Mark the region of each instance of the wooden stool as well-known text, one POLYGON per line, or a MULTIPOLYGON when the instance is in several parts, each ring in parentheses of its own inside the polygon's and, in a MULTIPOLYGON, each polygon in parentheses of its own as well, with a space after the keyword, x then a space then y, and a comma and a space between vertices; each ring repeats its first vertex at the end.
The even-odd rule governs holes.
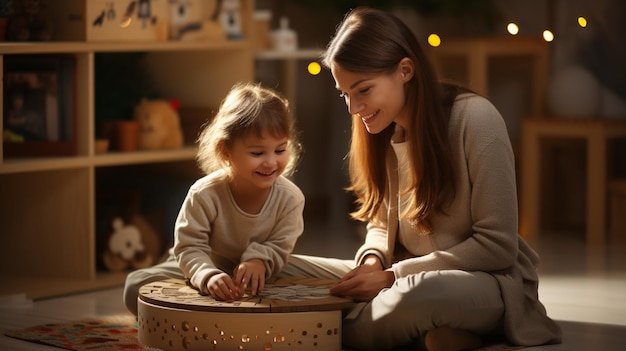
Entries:
POLYGON ((304 350, 341 350, 341 336, 342 310, 353 306, 351 300, 330 295, 328 289, 335 282, 310 278, 290 277, 266 284, 265 288, 257 297, 247 296, 233 302, 218 301, 209 296, 200 295, 198 291, 188 285, 183 280, 173 279, 148 284, 140 288, 138 304, 138 337, 141 344, 163 350, 264 350, 269 351, 297 349, 304 350))

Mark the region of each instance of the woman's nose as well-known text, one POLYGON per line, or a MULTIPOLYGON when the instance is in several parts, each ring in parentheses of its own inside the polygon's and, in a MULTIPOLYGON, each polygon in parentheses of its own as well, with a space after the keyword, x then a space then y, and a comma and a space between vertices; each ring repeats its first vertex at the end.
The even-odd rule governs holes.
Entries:
POLYGON ((363 103, 357 99, 351 98, 347 98, 346 103, 348 107, 348 111, 351 115, 355 115, 359 113, 363 108, 363 103))

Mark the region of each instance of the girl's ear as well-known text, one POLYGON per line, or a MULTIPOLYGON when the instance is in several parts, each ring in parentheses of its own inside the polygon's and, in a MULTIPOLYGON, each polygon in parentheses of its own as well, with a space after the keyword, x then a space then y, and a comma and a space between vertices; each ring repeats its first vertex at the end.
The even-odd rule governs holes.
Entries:
POLYGON ((398 66, 399 72, 404 82, 407 82, 412 79, 412 78, 415 73, 415 67, 413 62, 410 58, 406 57, 405 56, 400 62, 398 66))
POLYGON ((217 151, 216 149, 218 155, 223 161, 228 162, 230 158, 230 154, 229 150, 224 141, 220 141, 217 145, 216 147, 217 151))

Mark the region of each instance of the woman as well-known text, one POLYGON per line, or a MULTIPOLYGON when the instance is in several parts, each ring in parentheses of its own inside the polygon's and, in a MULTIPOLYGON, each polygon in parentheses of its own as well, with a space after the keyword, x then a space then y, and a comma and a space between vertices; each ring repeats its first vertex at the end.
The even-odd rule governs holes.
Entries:
MULTIPOLYGON (((367 223, 367 235, 355 258, 356 268, 348 271, 330 293, 363 301, 345 316, 343 329, 344 343, 353 348, 377 350, 424 343, 427 350, 459 350, 479 347, 492 338, 516 345, 535 345, 560 342, 560 329, 546 314, 545 309, 538 299, 537 255, 518 234, 518 220, 514 158, 504 121, 492 104, 484 98, 454 86, 440 84, 415 36, 399 19, 385 12, 358 7, 347 15, 328 46, 322 61, 331 71, 340 94, 344 98, 353 122, 349 159, 351 184, 349 189, 356 194, 358 206, 352 217, 367 223)), ((332 268, 319 259, 293 256, 284 273, 299 267, 295 273, 346 270, 347 264, 332 268)))

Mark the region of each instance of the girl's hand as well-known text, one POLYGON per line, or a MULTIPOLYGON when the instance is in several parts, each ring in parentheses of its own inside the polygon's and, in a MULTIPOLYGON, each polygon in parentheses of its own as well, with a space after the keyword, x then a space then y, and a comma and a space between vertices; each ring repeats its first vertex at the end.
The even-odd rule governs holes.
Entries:
POLYGON ((212 276, 207 283, 207 287, 209 292, 213 298, 217 300, 226 301, 234 301, 237 296, 238 298, 237 288, 228 274, 223 272, 212 276))
POLYGON ((254 296, 264 289, 266 267, 264 263, 261 259, 251 259, 251 260, 240 263, 235 269, 233 274, 235 283, 237 287, 239 295, 243 296, 248 285, 251 285, 251 294, 254 296))

